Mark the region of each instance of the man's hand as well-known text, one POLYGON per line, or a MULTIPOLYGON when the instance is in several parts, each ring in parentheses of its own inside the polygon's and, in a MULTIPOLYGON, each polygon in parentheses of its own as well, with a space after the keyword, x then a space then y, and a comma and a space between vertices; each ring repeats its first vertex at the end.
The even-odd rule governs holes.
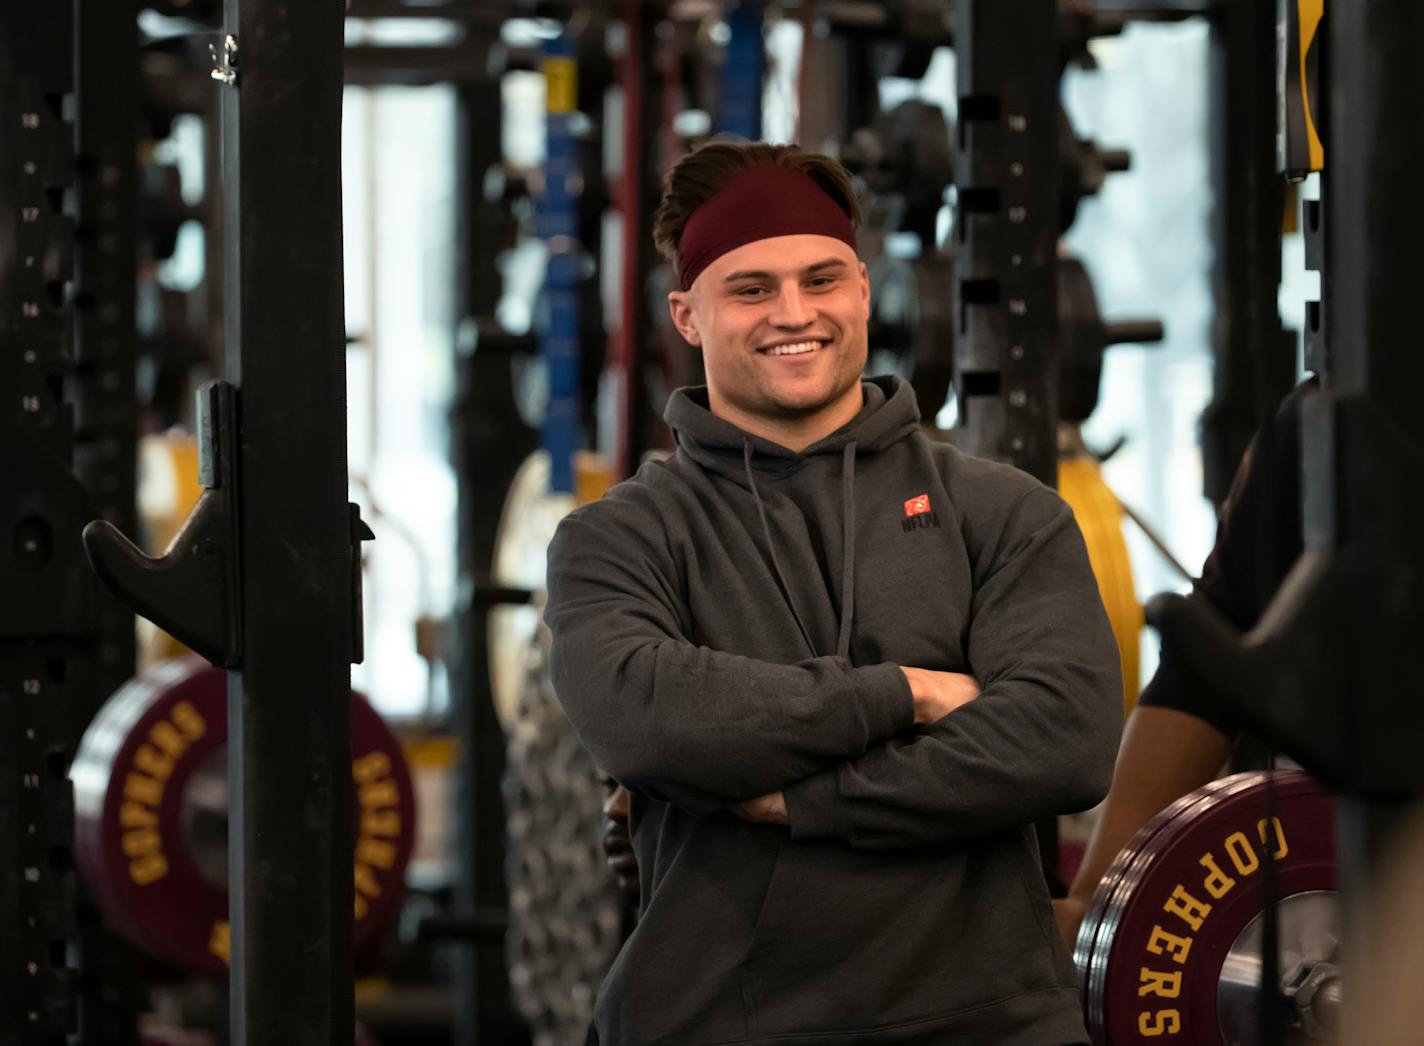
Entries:
POLYGON ((732 812, 747 822, 781 825, 787 825, 789 821, 784 795, 779 791, 737 805, 731 808, 732 812))
POLYGON ((928 725, 939 720, 951 712, 979 696, 980 688, 974 677, 963 673, 946 672, 906 667, 900 668, 909 683, 914 703, 914 723, 918 726, 928 725))

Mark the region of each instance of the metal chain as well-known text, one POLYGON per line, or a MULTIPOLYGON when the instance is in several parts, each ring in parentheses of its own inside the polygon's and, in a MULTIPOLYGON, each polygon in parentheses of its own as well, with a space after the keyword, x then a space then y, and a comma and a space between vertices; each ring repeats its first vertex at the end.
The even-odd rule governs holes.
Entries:
POLYGON ((531 1031, 534 1046, 582 1046, 592 1019, 595 993, 620 944, 620 914, 616 888, 606 867, 601 842, 602 785, 592 760, 563 713, 550 682, 545 648, 537 641, 530 646, 518 717, 508 740, 507 767, 503 783, 508 839, 506 862, 510 919, 506 947, 512 994, 531 1031))

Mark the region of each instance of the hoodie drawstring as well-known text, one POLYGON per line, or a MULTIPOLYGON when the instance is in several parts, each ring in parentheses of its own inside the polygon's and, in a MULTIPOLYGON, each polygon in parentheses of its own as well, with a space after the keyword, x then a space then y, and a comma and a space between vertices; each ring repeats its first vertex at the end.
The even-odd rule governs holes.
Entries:
POLYGON ((848 659, 850 644, 852 619, 854 608, 854 567, 856 528, 855 497, 855 467, 857 443, 851 440, 845 446, 843 456, 842 488, 843 500, 843 559, 841 605, 837 654, 848 659))
MULTIPOLYGON (((841 605, 837 651, 837 656, 848 657, 854 605, 854 557, 856 532, 854 486, 857 442, 851 441, 844 447, 842 477, 843 519, 843 559, 841 605)), ((781 591, 789 606, 811 657, 819 656, 799 612, 777 557, 765 507, 756 484, 752 467, 753 448, 749 440, 743 439, 744 466, 748 482, 761 522, 774 574, 781 591)))

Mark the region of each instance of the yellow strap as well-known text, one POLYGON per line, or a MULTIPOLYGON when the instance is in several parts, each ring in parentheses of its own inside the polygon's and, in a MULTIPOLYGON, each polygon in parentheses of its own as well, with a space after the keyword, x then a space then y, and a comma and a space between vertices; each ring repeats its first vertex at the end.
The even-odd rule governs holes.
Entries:
MULTIPOLYGON (((1311 102, 1306 71, 1307 54, 1315 40, 1324 11, 1324 0, 1296 0, 1299 19, 1299 49, 1298 57, 1302 104, 1307 134, 1309 164, 1311 170, 1322 170, 1324 148, 1319 136, 1314 115, 1311 110, 1311 102)), ((1323 39, 1318 46, 1324 46, 1323 39)), ((1326 85, 1321 85, 1322 92, 1326 85)))
POLYGON ((1139 691, 1141 633, 1144 621, 1142 608, 1137 598, 1131 565, 1122 529, 1123 514, 1119 502, 1102 477, 1100 465, 1088 455, 1060 457, 1058 478, 1060 494, 1072 509, 1084 538, 1090 561, 1118 648, 1123 678, 1124 709, 1129 712, 1136 704, 1139 691))

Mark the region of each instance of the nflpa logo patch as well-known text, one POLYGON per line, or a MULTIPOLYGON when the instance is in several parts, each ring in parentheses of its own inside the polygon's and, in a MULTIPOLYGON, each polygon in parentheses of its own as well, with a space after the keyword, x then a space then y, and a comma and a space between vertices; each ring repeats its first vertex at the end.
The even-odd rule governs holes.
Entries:
POLYGON ((928 492, 909 499, 903 503, 904 517, 901 521, 902 529, 906 534, 913 530, 940 526, 937 514, 932 511, 928 492))

